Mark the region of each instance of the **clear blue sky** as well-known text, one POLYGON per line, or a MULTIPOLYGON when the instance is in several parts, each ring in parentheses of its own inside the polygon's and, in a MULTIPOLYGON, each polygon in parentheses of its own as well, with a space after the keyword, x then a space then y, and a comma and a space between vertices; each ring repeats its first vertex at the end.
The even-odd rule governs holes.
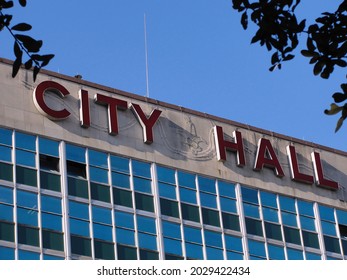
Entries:
MULTIPOLYGON (((18 8, 12 9, 14 13, 13 23, 27 22, 33 25, 33 30, 29 32, 33 37, 44 41, 43 53, 54 53, 56 56, 47 69, 73 76, 80 73, 85 80, 146 96, 145 54, 144 41, 144 15, 146 13, 149 67, 149 97, 298 138, 346 151, 347 143, 347 121, 336 135, 334 131, 338 116, 326 116, 323 112, 333 100, 330 95, 339 90, 340 83, 345 82, 346 71, 338 70, 328 81, 312 75, 312 66, 298 53, 296 59, 285 64, 281 71, 269 72, 271 54, 258 45, 249 45, 254 29, 244 31, 240 24, 240 15, 232 9, 231 0, 150 0, 46 1, 42 0, 28 1, 28 6, 23 8, 14 0, 18 8)), ((334 0, 303 1, 300 13, 311 18, 321 11, 334 9, 340 1, 334 0)), ((12 50, 12 41, 4 29, 0 34, 0 56, 14 60, 12 50)))

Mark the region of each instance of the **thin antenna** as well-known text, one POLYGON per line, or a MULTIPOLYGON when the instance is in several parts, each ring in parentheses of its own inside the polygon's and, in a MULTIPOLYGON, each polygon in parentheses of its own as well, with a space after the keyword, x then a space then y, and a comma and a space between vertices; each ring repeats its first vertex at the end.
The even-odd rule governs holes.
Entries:
POLYGON ((147 31, 146 18, 146 14, 144 14, 144 35, 145 51, 146 69, 146 97, 149 97, 149 81, 148 64, 148 56, 147 39, 147 31))

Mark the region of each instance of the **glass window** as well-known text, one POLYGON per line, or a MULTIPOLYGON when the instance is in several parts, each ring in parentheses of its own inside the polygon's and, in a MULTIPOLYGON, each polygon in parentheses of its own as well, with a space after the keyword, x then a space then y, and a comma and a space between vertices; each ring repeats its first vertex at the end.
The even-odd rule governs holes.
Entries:
POLYGON ((88 238, 80 237, 71 235, 71 251, 74 255, 75 254, 87 256, 91 256, 91 240, 88 238))
POLYGON ((159 194, 161 197, 165 197, 171 199, 176 199, 176 187, 177 186, 164 183, 159 182, 158 185, 159 190, 159 194))
POLYGON ((112 172, 112 185, 118 187, 129 189, 130 189, 130 176, 126 174, 114 172, 112 172))
POLYGON ((156 252, 146 250, 142 249, 140 249, 140 260, 158 260, 159 258, 158 253, 156 252))
POLYGON ((138 193, 135 193, 135 201, 136 209, 142 210, 150 212, 154 212, 154 206, 153 197, 151 196, 138 193))
POLYGON ((0 143, 3 144, 7 145, 12 146, 12 130, 4 129, 5 128, 0 128, 0 143))
POLYGON ((229 183, 222 181, 218 181, 218 185, 219 193, 220 196, 223 196, 231 198, 236 198, 235 189, 235 185, 231 183, 229 183))
POLYGON ((240 227, 239 218, 237 215, 229 214, 222 212, 223 228, 229 229, 231 230, 240 231, 240 227))
POLYGON ((39 230, 35 228, 18 225, 18 242, 21 244, 25 244, 38 247, 39 245, 39 230))
POLYGON ((97 223, 93 223, 93 230, 94 238, 103 240, 110 241, 112 242, 113 238, 112 233, 112 227, 110 226, 105 225, 97 223))
POLYGON ((138 191, 151 194, 152 192, 151 180, 150 180, 143 178, 135 177, 133 178, 134 188, 137 192, 138 191))
POLYGON ((40 137, 39 138, 39 150, 40 154, 51 155, 49 156, 59 157, 59 142, 44 138, 40 137))
POLYGON ((189 189, 181 187, 179 189, 180 193, 180 197, 181 201, 190 203, 195 204, 197 204, 196 193, 196 191, 194 190, 189 189))
POLYGON ((342 210, 337 209, 336 211, 338 220, 339 225, 340 224, 347 225, 347 212, 342 210))
POLYGON ((217 248, 207 247, 206 248, 206 255, 208 260, 223 260, 223 250, 217 248))
POLYGON ((261 202, 263 206, 265 206, 274 208, 278 208, 277 205, 277 198, 276 194, 266 192, 262 191, 260 192, 261 202))
POLYGON ((80 163, 67 160, 69 161, 66 162, 67 166, 67 174, 68 176, 72 176, 86 179, 86 166, 84 163, 80 163))
POLYGON ((117 245, 117 251, 118 259, 121 260, 136 260, 137 258, 137 253, 136 248, 128 247, 130 246, 117 245))
POLYGON ((285 260, 284 248, 282 246, 278 246, 270 244, 268 244, 268 248, 269 258, 271 260, 285 260))
MULTIPOLYGON (((11 248, 0 246, 0 260, 13 260, 15 259, 15 255, 14 248, 11 248)), ((1 134, 0 136, 1 138, 1 134)))
POLYGON ((61 200, 62 199, 50 196, 45 195, 41 195, 41 210, 44 211, 53 213, 60 214, 62 213, 61 200))
POLYGON ((17 205, 20 206, 26 207, 32 209, 37 209, 37 194, 25 191, 19 190, 17 190, 17 205))
POLYGON ((132 160, 132 163, 133 173, 135 176, 139 176, 147 178, 151 178, 151 172, 150 167, 151 169, 151 164, 135 160, 132 160))
POLYGON ((40 260, 40 253, 34 252, 23 250, 18 250, 18 259, 21 260, 40 260))
POLYGON ((326 222, 327 221, 323 221, 321 222, 323 233, 324 234, 335 236, 336 236, 336 228, 334 223, 326 222))
POLYGON ((124 212, 117 211, 115 212, 115 216, 116 226, 118 227, 122 227, 127 228, 134 229, 134 219, 133 214, 124 212))
MULTIPOLYGON (((113 188, 113 194, 114 204, 119 205, 125 206, 131 208, 133 207, 132 198, 132 193, 129 191, 122 190, 117 188, 113 188)), ((141 203, 140 201, 139 203, 141 203)))
POLYGON ((302 251, 290 248, 287 248, 287 252, 288 260, 303 260, 303 253, 302 251))
POLYGON ((216 196, 212 194, 206 193, 204 193, 200 192, 200 201, 202 206, 212 208, 217 208, 217 205, 216 196))
POLYGON ((96 167, 89 166, 90 176, 90 180, 93 181, 102 183, 107 184, 108 184, 108 170, 96 167))
POLYGON ((138 235, 139 244, 140 248, 150 249, 151 250, 157 250, 157 245, 156 236, 154 235, 143 233, 139 232, 138 235))
POLYGON ((185 240, 191 242, 195 243, 202 244, 202 242, 201 229, 197 228, 189 227, 190 226, 185 226, 183 227, 184 231, 185 240))
POLYGON ((115 258, 114 246, 113 243, 106 242, 98 240, 94 240, 95 256, 95 258, 99 259, 110 260, 114 260, 115 258))
POLYGON ((265 225, 266 237, 271 239, 282 240, 282 236, 281 229, 280 225, 270 223, 266 222, 265 221, 265 225))
POLYGON ((277 223, 279 222, 278 215, 278 210, 271 208, 266 207, 262 207, 263 214, 264 220, 277 223))
POLYGON ((36 137, 32 135, 25 134, 20 132, 16 132, 15 135, 16 143, 16 147, 19 148, 34 151, 36 150, 36 137))
POLYGON ((321 255, 313 253, 307 252, 305 252, 306 258, 306 260, 321 260, 321 255))
POLYGON ((256 235, 261 236, 263 236, 263 233, 261 221, 256 220, 249 218, 245 218, 246 226, 246 230, 248 234, 256 235))
POLYGON ((88 199, 89 197, 88 188, 88 184, 86 180, 83 180, 71 177, 68 177, 68 194, 70 195, 88 199))
POLYGON ((40 164, 40 169, 43 170, 58 173, 60 168, 59 165, 59 158, 53 157, 48 155, 44 155, 40 154, 39 158, 40 164))
POLYGON ((25 208, 17 207, 17 219, 19 224, 24 224, 37 227, 38 225, 38 212, 34 210, 25 208))
POLYGON ((8 147, 0 145, 0 160, 8 162, 12 162, 12 148, 10 147, 8 147))
POLYGON ((186 220, 188 220, 196 222, 200 222, 200 218, 199 209, 197 206, 190 205, 182 203, 181 204, 182 218, 186 220))
POLYGON ((13 206, 8 205, 0 204, 0 220, 3 220, 13 222, 13 206))
POLYGON ((12 182, 13 180, 13 166, 11 164, 7 164, 3 163, 0 162, 0 179, 12 182))
POLYGON ((103 185, 95 183, 90 183, 91 193, 91 198, 97 200, 105 202, 110 202, 110 187, 108 186, 103 185))
POLYGON ((216 180, 200 176, 198 178, 199 186, 199 190, 204 192, 213 193, 211 194, 216 194, 216 190, 215 181, 216 180))
POLYGON ((304 246, 309 247, 315 248, 319 249, 319 245, 318 236, 316 233, 313 233, 304 231, 302 232, 303 238, 304 246))
POLYGON ((319 212, 321 220, 331 221, 333 222, 335 221, 334 214, 334 209, 332 208, 321 205, 319 205, 319 212))
POLYGON ((217 211, 212 210, 204 208, 202 208, 202 213, 203 223, 206 224, 218 227, 220 227, 220 223, 219 212, 217 211))
POLYGON ((161 198, 160 197, 160 202, 161 214, 169 216, 179 218, 178 203, 178 202, 165 199, 161 198))
POLYGON ((50 173, 42 171, 40 173, 40 185, 42 189, 52 190, 53 191, 60 192, 61 190, 61 188, 60 175, 50 173))
POLYGON ((37 186, 37 174, 36 170, 31 169, 19 166, 16 166, 16 175, 17 183, 22 184, 23 184, 35 187, 37 186))
POLYGON ((75 234, 76 235, 89 237, 90 235, 89 222, 87 221, 70 218, 70 230, 71 234, 75 234))
POLYGON ((29 167, 34 167, 36 166, 35 153, 28 151, 16 149, 16 164, 20 165, 31 166, 29 167))
POLYGON ((250 204, 246 203, 243 203, 243 208, 245 216, 249 217, 260 218, 259 210, 259 206, 257 205, 250 204))
POLYGON ((111 210, 106 208, 95 206, 93 204, 92 209, 92 213, 94 223, 95 222, 102 223, 110 225, 112 224, 111 210))
POLYGON ((129 159, 121 157, 111 155, 110 157, 111 161, 111 169, 115 171, 124 173, 129 174, 129 159))
POLYGON ((164 245, 165 253, 169 254, 178 255, 182 255, 182 244, 181 240, 177 240, 169 238, 164 238, 164 245))
POLYGON ((142 216, 137 216, 137 219, 138 231, 146 232, 154 234, 156 234, 156 228, 155 219, 153 218, 142 216))
POLYGON ((220 206, 222 211, 233 213, 237 213, 237 209, 236 200, 231 199, 223 197, 220 197, 220 206))
POLYGON ((294 214, 287 212, 281 211, 282 219, 283 224, 286 225, 290 226, 297 227, 297 218, 296 214, 294 214))
POLYGON ((42 233, 42 238, 43 248, 61 251, 64 251, 64 247, 63 234, 61 233, 53 232, 45 230, 43 230, 42 233))
POLYGON ((296 213, 295 202, 296 201, 292 198, 287 197, 283 196, 279 196, 280 204, 282 210, 287 210, 285 211, 296 213))
POLYGON ((0 222, 0 240, 11 241, 9 242, 14 242, 14 224, 12 223, 4 222, 0 222))
POLYGON ((178 224, 166 221, 164 221, 162 222, 163 232, 164 236, 173 238, 177 239, 181 239, 181 232, 180 225, 178 224))
POLYGON ((209 246, 217 247, 222 248, 223 246, 222 242, 222 238, 221 233, 206 230, 204 231, 205 241, 206 245, 209 246))
POLYGON ((102 167, 107 169, 108 168, 107 155, 108 154, 104 153, 90 149, 88 150, 89 162, 90 165, 102 167))
POLYGON ((89 220, 89 212, 88 205, 86 204, 73 201, 69 200, 69 211, 70 217, 74 217, 82 219, 89 220))
POLYGON ((242 195, 242 199, 244 202, 248 202, 256 204, 259 204, 258 199, 258 194, 257 190, 250 189, 248 188, 242 187, 241 190, 242 195))
POLYGON ((339 240, 336 238, 331 237, 327 236, 324 236, 324 240, 326 252, 327 251, 341 254, 340 249, 339 240))
POLYGON ((67 160, 76 162, 85 163, 85 148, 84 148, 70 144, 66 144, 66 158, 67 160))
POLYGON ((284 226, 283 229, 284 229, 285 241, 289 243, 293 243, 296 244, 301 245, 301 243, 299 231, 300 230, 284 226))
POLYGON ((121 228, 116 228, 116 237, 117 243, 129 245, 135 246, 135 233, 133 230, 129 230, 121 228))
POLYGON ((42 227, 48 229, 50 229, 62 232, 62 217, 59 215, 44 213, 41 214, 42 220, 42 227))
POLYGON ((305 216, 300 216, 300 221, 302 229, 314 231, 316 231, 315 222, 316 221, 312 218, 309 218, 305 216))
POLYGON ((240 252, 242 253, 243 251, 242 238, 234 236, 229 235, 225 235, 225 241, 226 249, 229 250, 233 251, 240 252))
POLYGON ((181 172, 183 171, 178 171, 178 181, 180 186, 183 186, 192 189, 196 189, 195 179, 195 175, 189 173, 181 172))
POLYGON ((0 203, 4 203, 13 204, 13 189, 1 186, 0 187, 0 203))
POLYGON ((314 217, 313 204, 312 202, 308 202, 300 200, 297 201, 297 202, 300 215, 305 215, 310 217, 314 217))
POLYGON ((193 259, 202 260, 203 258, 203 249, 202 245, 195 244, 189 243, 186 242, 185 246, 186 250, 186 254, 188 259, 193 259))
POLYGON ((157 173, 158 181, 163 182, 172 183, 170 184, 175 184, 175 171, 172 169, 160 166, 157 166, 157 173))
POLYGON ((251 256, 259 257, 265 259, 266 257, 265 246, 263 242, 256 241, 254 240, 248 239, 248 244, 250 257, 251 256))

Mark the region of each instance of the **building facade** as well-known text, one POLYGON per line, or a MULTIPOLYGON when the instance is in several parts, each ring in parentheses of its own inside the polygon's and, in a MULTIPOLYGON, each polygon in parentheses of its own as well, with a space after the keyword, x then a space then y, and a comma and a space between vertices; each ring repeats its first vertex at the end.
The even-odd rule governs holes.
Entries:
POLYGON ((173 105, 43 70, 34 84, 31 72, 22 69, 16 78, 11 77, 12 62, 2 59, 0 63, 1 102, 0 109, 0 259, 170 259, 252 260, 257 259, 347 259, 347 153, 173 105))

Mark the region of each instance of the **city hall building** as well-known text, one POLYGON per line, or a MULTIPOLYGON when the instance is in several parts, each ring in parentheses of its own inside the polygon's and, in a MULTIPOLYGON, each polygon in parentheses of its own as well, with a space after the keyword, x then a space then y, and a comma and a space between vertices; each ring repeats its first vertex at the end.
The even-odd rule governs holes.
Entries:
POLYGON ((66 259, 171 260, 175 259, 220 260, 288 259, 307 260, 347 259, 347 153, 199 112, 48 71, 42 71, 34 83, 31 71, 21 70, 15 79, 11 77, 12 61, 0 60, 0 259, 66 259))

